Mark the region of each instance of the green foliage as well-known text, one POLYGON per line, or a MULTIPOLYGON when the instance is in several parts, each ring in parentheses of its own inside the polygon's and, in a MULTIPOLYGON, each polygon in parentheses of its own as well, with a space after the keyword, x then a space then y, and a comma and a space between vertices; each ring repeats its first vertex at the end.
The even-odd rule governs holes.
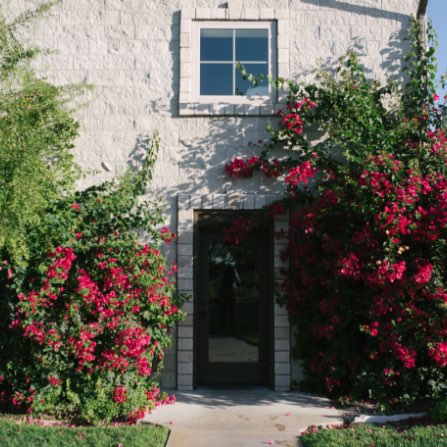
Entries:
POLYGON ((0 14, 0 205, 0 252, 7 251, 16 261, 24 264, 29 255, 24 239, 27 226, 40 226, 44 208, 48 201, 71 189, 77 172, 71 152, 72 143, 77 134, 78 124, 70 115, 68 104, 73 88, 56 87, 37 77, 28 64, 39 52, 38 48, 25 48, 16 36, 16 27, 25 20, 41 16, 45 12, 56 2, 47 2, 38 7, 36 11, 25 13, 13 23, 7 23, 5 18, 0 14))
POLYGON ((430 419, 437 423, 447 423, 447 399, 445 399, 434 403, 433 407, 432 407, 429 412, 430 419))
POLYGON ((40 426, 36 424, 30 424, 7 418, 0 418, 0 445, 11 447, 86 447, 117 447, 121 445, 128 447, 165 447, 168 430, 164 427, 145 424, 135 426, 101 427, 89 427, 77 428, 40 426))
POLYGON ((396 447, 447 447, 447 426, 443 425, 437 426, 416 426, 404 429, 392 427, 380 427, 369 425, 360 425, 346 428, 336 429, 325 429, 312 433, 308 433, 300 438, 304 447, 396 447))
POLYGON ((3 324, 10 329, 0 334, 0 348, 5 355, 0 360, 0 402, 3 393, 3 407, 24 410, 95 424, 121 419, 135 420, 143 415, 145 411, 164 399, 159 393, 156 381, 161 367, 165 348, 170 345, 169 329, 182 315, 178 308, 179 300, 173 298, 174 285, 168 263, 159 250, 174 237, 165 227, 159 230, 164 218, 157 201, 143 201, 139 196, 145 191, 151 178, 158 148, 158 138, 154 136, 141 170, 134 173, 128 172, 122 178, 61 197, 47 204, 40 227, 28 228, 25 241, 32 261, 25 268, 10 260, 7 268, 0 272, 3 301, 3 324), (145 245, 139 241, 141 237, 147 238, 145 245))
POLYGON ((166 347, 170 345, 170 328, 183 315, 178 306, 181 300, 174 295, 175 266, 170 267, 162 251, 175 236, 165 227, 160 228, 164 220, 160 202, 146 197, 159 147, 158 136, 154 134, 139 171, 125 173, 122 177, 82 191, 73 191, 77 170, 71 154, 72 142, 79 126, 72 117, 68 103, 77 87, 62 89, 36 77, 28 65, 39 50, 24 48, 15 36, 16 26, 46 11, 56 2, 48 2, 32 13, 26 12, 10 25, 0 16, 0 231, 0 405, 3 409, 49 416, 97 425, 117 420, 135 421, 156 405, 171 399, 160 393, 157 383, 166 347))
POLYGON ((280 126, 270 128, 271 140, 262 145, 260 156, 233 160, 224 167, 230 176, 249 177, 258 169, 268 177, 284 176, 286 194, 283 200, 269 207, 265 214, 270 217, 289 211, 289 225, 283 259, 289 263, 281 288, 281 303, 286 306, 294 332, 296 353, 302 360, 306 377, 305 385, 343 401, 362 399, 372 400, 383 408, 409 406, 420 400, 433 401, 445 399, 447 391, 447 271, 445 265, 445 251, 447 244, 447 151, 446 102, 436 92, 436 39, 428 27, 428 41, 433 45, 427 48, 415 20, 409 30, 410 49, 405 58, 405 82, 382 84, 368 78, 355 52, 350 52, 339 60, 334 70, 322 72, 317 83, 304 84, 288 81, 289 94, 286 106, 278 112, 280 126), (289 158, 271 159, 269 153, 272 148, 286 150, 289 158))

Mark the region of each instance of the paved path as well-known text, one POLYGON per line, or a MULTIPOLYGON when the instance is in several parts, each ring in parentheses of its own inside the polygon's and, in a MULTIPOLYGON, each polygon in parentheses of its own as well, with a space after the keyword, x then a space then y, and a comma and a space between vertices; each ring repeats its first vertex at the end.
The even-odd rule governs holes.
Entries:
POLYGON ((275 392, 267 389, 233 390, 200 389, 193 392, 175 392, 177 402, 173 405, 161 406, 145 417, 144 421, 167 426, 171 431, 167 447, 257 447, 269 445, 288 447, 299 446, 297 436, 298 432, 310 425, 336 424, 342 422, 342 413, 330 407, 329 402, 324 398, 296 392, 275 392))

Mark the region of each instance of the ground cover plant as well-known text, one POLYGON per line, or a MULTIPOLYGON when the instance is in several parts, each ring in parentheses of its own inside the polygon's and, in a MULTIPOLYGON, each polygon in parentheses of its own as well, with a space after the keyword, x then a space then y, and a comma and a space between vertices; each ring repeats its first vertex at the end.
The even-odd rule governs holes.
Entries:
MULTIPOLYGON (((258 171, 269 177, 279 177, 285 184, 285 198, 266 209, 264 215, 268 218, 288 211, 291 215, 288 233, 275 235, 288 241, 282 256, 290 265, 283 273, 280 302, 287 308, 296 339, 297 353, 303 364, 308 389, 323 391, 341 403, 363 398, 378 403, 382 408, 401 407, 423 401, 430 404, 445 401, 447 393, 447 273, 446 268, 447 222, 447 152, 445 98, 440 98, 436 91, 435 39, 429 30, 427 38, 431 45, 427 48, 416 21, 411 28, 405 60, 406 79, 402 84, 392 83, 383 85, 368 78, 355 53, 351 52, 340 60, 335 70, 321 73, 318 84, 300 84, 288 80, 289 93, 286 106, 278 111, 279 125, 271 128, 271 139, 259 145, 260 154, 247 159, 236 158, 227 163, 225 170, 232 177, 249 177, 258 171), (283 148, 286 156, 275 160, 270 154, 272 148, 283 148)), ((227 234, 227 242, 237 243, 257 223, 253 220, 236 223, 227 234)))
POLYGON ((134 421, 155 405, 172 401, 170 397, 161 395, 157 383, 165 349, 170 343, 170 328, 182 316, 174 290, 175 265, 169 264, 162 251, 175 236, 163 225, 164 218, 159 201, 146 196, 159 146, 157 135, 153 136, 139 170, 126 172, 122 177, 82 191, 73 190, 77 170, 70 150, 79 125, 71 117, 68 99, 81 87, 60 88, 38 78, 28 64, 39 51, 23 47, 15 36, 16 30, 22 21, 46 11, 52 4, 44 4, 34 13, 26 13, 10 24, 0 16, 0 192, 0 349, 0 406, 2 410, 54 417, 78 423, 102 424, 117 420, 134 421))
POLYGON ((447 425, 403 427, 383 426, 366 425, 354 426, 334 429, 312 430, 302 436, 301 440, 304 447, 413 447, 443 447, 447 446, 447 425))
POLYGON ((167 429, 163 427, 144 424, 134 426, 102 427, 45 427, 34 424, 21 423, 7 418, 0 418, 0 445, 11 447, 36 446, 43 447, 121 447, 165 447, 167 435, 167 429))

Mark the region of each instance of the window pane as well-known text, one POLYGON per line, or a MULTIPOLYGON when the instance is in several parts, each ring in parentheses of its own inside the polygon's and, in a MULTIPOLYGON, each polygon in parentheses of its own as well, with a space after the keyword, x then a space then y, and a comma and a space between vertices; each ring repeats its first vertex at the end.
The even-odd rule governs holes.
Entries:
POLYGON ((247 80, 244 80, 242 76, 240 71, 236 69, 236 95, 245 95, 249 96, 253 95, 257 96, 259 95, 263 96, 268 95, 268 82, 266 78, 268 74, 268 64, 244 64, 248 74, 253 74, 254 78, 258 78, 260 74, 263 74, 265 78, 262 82, 258 79, 258 84, 253 86, 253 83, 247 80))
POLYGON ((233 29, 201 29, 200 42, 200 61, 233 61, 233 29))
POLYGON ((236 29, 236 61, 268 61, 268 29, 236 29))
POLYGON ((233 64, 210 64, 202 63, 200 67, 200 95, 232 95, 232 88, 233 64))

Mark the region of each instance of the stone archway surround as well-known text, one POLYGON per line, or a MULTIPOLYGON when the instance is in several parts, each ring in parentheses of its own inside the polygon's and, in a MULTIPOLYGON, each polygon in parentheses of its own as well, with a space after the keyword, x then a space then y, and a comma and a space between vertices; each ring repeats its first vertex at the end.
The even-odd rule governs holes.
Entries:
MULTIPOLYGON (((194 332, 194 279, 193 250, 194 210, 238 210, 259 209, 279 198, 278 194, 234 193, 201 195, 193 194, 178 194, 177 261, 178 265, 177 280, 178 292, 190 295, 190 300, 184 304, 183 309, 187 314, 187 318, 179 324, 177 332, 177 389, 182 390, 193 390, 194 346, 193 338, 194 332)), ((274 341, 273 345, 274 379, 274 390, 288 390, 290 386, 290 329, 286 310, 274 303, 274 341)), ((284 266, 280 256, 281 251, 284 246, 284 241, 274 240, 274 281, 278 280, 280 268, 284 266)), ((274 231, 288 230, 288 216, 281 216, 274 221, 274 231)))

